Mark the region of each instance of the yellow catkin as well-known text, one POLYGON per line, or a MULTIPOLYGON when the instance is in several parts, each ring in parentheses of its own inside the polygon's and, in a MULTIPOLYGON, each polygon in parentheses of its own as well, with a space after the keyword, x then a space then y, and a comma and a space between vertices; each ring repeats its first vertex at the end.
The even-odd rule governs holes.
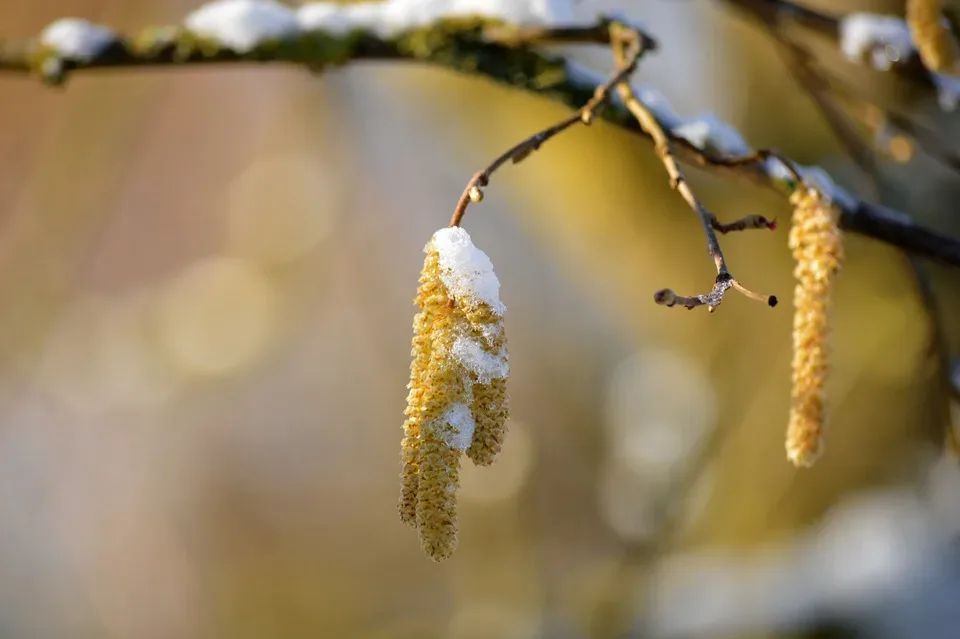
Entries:
POLYGON ((823 449, 823 433, 826 422, 825 386, 828 369, 827 361, 829 328, 828 313, 833 280, 843 259, 842 240, 834 209, 813 190, 795 196, 793 216, 789 242, 796 264, 794 273, 797 280, 794 299, 795 309, 793 334, 792 391, 792 403, 786 441, 787 458, 797 467, 809 467, 816 461, 823 449))
POLYGON ((409 390, 405 414, 407 418, 403 425, 404 434, 401 444, 401 494, 399 502, 399 512, 402 521, 409 526, 416 527, 416 512, 419 477, 419 441, 427 383, 426 376, 432 349, 432 327, 435 320, 448 302, 448 297, 439 279, 439 259, 436 250, 427 253, 415 301, 420 310, 414 320, 414 335, 412 341, 409 390))
POLYGON ((492 379, 489 383, 473 385, 473 402, 471 407, 475 425, 473 440, 466 452, 468 457, 478 466, 492 465, 501 451, 506 429, 505 423, 509 413, 505 379, 492 379))
POLYGON ((923 64, 931 71, 945 73, 957 73, 958 45, 952 34, 942 21, 942 9, 940 0, 908 0, 906 7, 906 19, 923 64))
MULTIPOLYGON (((500 302, 485 296, 489 290, 478 292, 472 271, 442 270, 438 246, 449 247, 457 242, 467 242, 454 247, 452 259, 463 267, 464 256, 456 250, 477 250, 469 244, 469 237, 460 229, 446 229, 438 232, 426 247, 426 257, 415 302, 420 309, 414 320, 409 389, 401 450, 402 468, 399 507, 401 520, 418 530, 423 551, 437 562, 452 556, 458 542, 457 497, 461 456, 466 449, 477 464, 489 465, 501 450, 507 413, 506 380, 496 376, 506 374, 506 343, 502 318, 492 307, 500 302), (450 290, 457 291, 458 299, 452 296, 450 290)), ((486 257, 481 254, 473 260, 482 266, 486 257)))
POLYGON ((417 511, 417 522, 420 534, 421 547, 426 555, 436 561, 441 561, 451 556, 456 549, 458 538, 457 505, 457 490, 459 486, 459 468, 461 451, 450 447, 442 439, 442 433, 429 430, 424 433, 420 448, 420 487, 417 511))
MULTIPOLYGON (((506 390, 506 379, 495 378, 486 383, 476 382, 473 387, 473 400, 471 409, 475 425, 473 440, 467 451, 468 457, 478 466, 492 465, 502 448, 509 408, 506 390)), ((477 342, 487 354, 495 356, 506 356, 506 340, 502 317, 498 315, 486 304, 465 305, 464 314, 472 329, 477 342)))
POLYGON ((450 305, 444 305, 433 322, 431 356, 425 375, 427 386, 422 414, 418 494, 416 510, 416 522, 423 551, 437 562, 450 556, 456 548, 458 538, 457 517, 457 492, 459 485, 459 464, 462 451, 449 445, 456 429, 446 421, 447 411, 456 404, 465 404, 468 398, 468 378, 449 354, 463 321, 450 305))

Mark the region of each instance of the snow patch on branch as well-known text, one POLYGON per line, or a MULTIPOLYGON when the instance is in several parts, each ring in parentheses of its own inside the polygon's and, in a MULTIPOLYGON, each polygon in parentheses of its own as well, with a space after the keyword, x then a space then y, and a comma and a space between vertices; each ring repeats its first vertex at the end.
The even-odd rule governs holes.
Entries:
POLYGON ((840 21, 840 49, 850 61, 860 63, 869 60, 874 68, 881 71, 887 71, 896 63, 904 60, 910 56, 915 49, 912 36, 908 26, 903 20, 894 16, 868 13, 852 13, 840 21))
MULTIPOLYGON (((807 186, 814 189, 829 202, 835 204, 843 209, 850 210, 856 208, 857 202, 855 197, 836 183, 824 168, 814 165, 796 165, 797 170, 807 186)), ((795 182, 795 178, 793 174, 781 160, 775 157, 769 157, 765 166, 767 175, 774 180, 780 181, 795 182)))
MULTIPOLYGON (((667 99, 657 89, 643 85, 632 84, 633 93, 637 98, 655 117, 663 129, 676 138, 682 138, 701 151, 723 155, 745 155, 751 153, 752 149, 737 129, 713 113, 707 113, 687 118, 682 117, 676 113, 667 99)), ((567 75, 573 83, 598 86, 604 83, 607 79, 604 75, 590 68, 574 62, 567 62, 567 75)), ((620 106, 624 106, 618 94, 611 96, 611 102, 620 106)))
POLYGON ((494 272, 492 263, 487 255, 475 246, 466 230, 459 227, 443 228, 435 233, 428 248, 432 245, 438 252, 441 280, 451 295, 459 302, 486 303, 496 315, 502 315, 506 309, 499 297, 500 282, 494 272))
MULTIPOLYGON (((681 119, 674 111, 668 100, 657 89, 641 84, 630 84, 637 97, 653 114, 665 129, 670 129, 680 124, 681 119)), ((567 76, 572 83, 596 87, 607 81, 607 77, 592 68, 573 61, 568 61, 566 65, 567 76)), ((618 94, 614 93, 610 98, 610 102, 623 107, 623 102, 618 94)))
POLYGON ((357 27, 349 19, 341 5, 327 2, 315 2, 301 5, 296 12, 296 19, 300 29, 306 31, 321 31, 331 35, 342 35, 357 27))
POLYGON ((359 29, 375 33, 379 36, 389 38, 408 30, 424 27, 443 19, 450 18, 479 16, 498 19, 510 24, 547 26, 570 25, 575 24, 572 0, 387 0, 383 2, 362 2, 343 5, 327 2, 313 2, 302 5, 297 11, 297 22, 302 30, 320 30, 337 34, 359 29))
POLYGON ((184 25, 198 35, 211 38, 240 53, 248 52, 265 40, 291 36, 300 32, 319 31, 339 36, 354 30, 361 30, 385 38, 394 37, 406 31, 427 26, 445 18, 480 16, 502 20, 510 24, 552 26, 575 24, 572 0, 392 0, 343 4, 332 2, 312 2, 302 5, 295 11, 274 0, 214 0, 188 15, 184 25))
POLYGON ((40 44, 55 50, 62 59, 83 62, 90 61, 117 40, 116 34, 108 28, 79 18, 64 18, 55 21, 46 27, 40 35, 40 44))
MULTIPOLYGON (((909 28, 905 21, 895 16, 869 13, 852 13, 840 21, 840 48, 846 58, 855 63, 869 62, 874 69, 881 71, 888 71, 896 64, 902 63, 916 53, 916 46, 909 28)), ((960 79, 947 74, 931 72, 931 77, 936 88, 941 109, 945 111, 954 111, 960 99, 960 79)))
POLYGON ((708 113, 682 120, 679 125, 673 127, 671 133, 675 136, 686 140, 695 147, 703 151, 725 155, 745 155, 751 152, 750 147, 736 128, 721 119, 713 113, 708 113))
POLYGON ((276 39, 292 36, 299 31, 295 13, 288 7, 273 0, 217 0, 203 6, 186 16, 184 23, 187 29, 199 36, 212 39, 239 53, 245 53, 251 51, 265 40, 276 39))

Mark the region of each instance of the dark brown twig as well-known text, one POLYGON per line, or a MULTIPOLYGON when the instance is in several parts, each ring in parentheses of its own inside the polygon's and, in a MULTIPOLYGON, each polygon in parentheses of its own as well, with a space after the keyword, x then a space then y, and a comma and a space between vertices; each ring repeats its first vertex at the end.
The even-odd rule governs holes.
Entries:
POLYGON ((777 230, 777 219, 769 220, 763 215, 749 215, 729 223, 721 223, 715 216, 711 215, 711 224, 713 229, 722 234, 753 229, 760 229, 777 230))

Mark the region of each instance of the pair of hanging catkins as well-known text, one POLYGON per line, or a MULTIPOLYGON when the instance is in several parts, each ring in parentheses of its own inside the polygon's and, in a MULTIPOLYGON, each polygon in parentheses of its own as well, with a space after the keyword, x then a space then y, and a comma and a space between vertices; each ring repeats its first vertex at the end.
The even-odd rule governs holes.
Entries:
POLYGON ((411 370, 402 444, 402 484, 399 510, 402 521, 418 530, 423 551, 437 562, 450 556, 456 548, 458 536, 457 511, 460 459, 463 452, 477 465, 490 465, 501 450, 508 411, 506 381, 509 373, 503 319, 504 307, 499 298, 499 283, 488 256, 475 247, 464 228, 454 227, 439 230, 425 247, 426 256, 415 301, 420 310, 414 320, 411 370))

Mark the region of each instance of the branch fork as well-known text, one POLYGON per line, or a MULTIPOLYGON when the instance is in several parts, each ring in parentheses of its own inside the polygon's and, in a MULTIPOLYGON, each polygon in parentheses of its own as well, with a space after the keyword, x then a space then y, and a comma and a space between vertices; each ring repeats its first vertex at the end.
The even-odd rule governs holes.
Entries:
MULTIPOLYGON (((726 233, 751 229, 776 229, 777 223, 759 215, 750 215, 725 225, 699 201, 682 173, 671 145, 671 140, 655 116, 636 96, 629 81, 643 55, 655 42, 636 28, 613 20, 609 24, 609 40, 617 68, 608 80, 596 88, 591 99, 575 113, 513 146, 471 177, 457 203, 450 221, 451 228, 460 226, 469 204, 482 202, 484 188, 488 185, 492 174, 508 161, 515 164, 525 159, 550 139, 577 123, 589 125, 616 91, 629 112, 635 117, 641 129, 653 139, 656 151, 666 169, 672 188, 677 191, 697 214, 704 231, 709 255, 713 258, 718 275, 710 292, 689 297, 677 295, 672 289, 661 289, 654 296, 655 303, 669 307, 678 305, 689 309, 705 305, 711 313, 720 305, 726 292, 732 288, 754 301, 760 301, 771 307, 778 305, 776 296, 755 293, 738 282, 729 271, 715 232, 726 233)), ((750 163, 761 161, 774 154, 768 150, 731 162, 750 163)))

